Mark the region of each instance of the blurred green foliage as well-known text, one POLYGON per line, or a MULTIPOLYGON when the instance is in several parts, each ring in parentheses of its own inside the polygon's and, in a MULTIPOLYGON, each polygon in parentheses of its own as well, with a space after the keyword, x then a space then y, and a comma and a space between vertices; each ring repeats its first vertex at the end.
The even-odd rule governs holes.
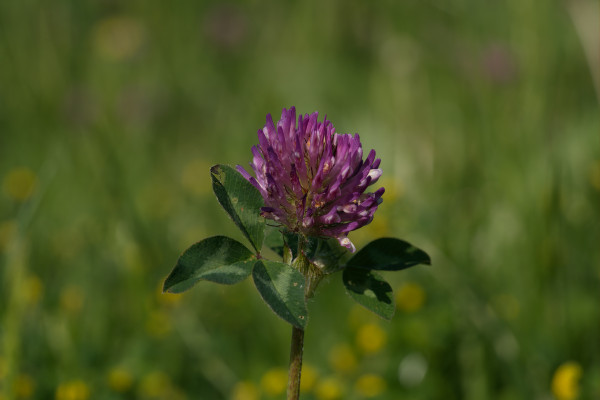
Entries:
POLYGON ((307 399, 549 399, 600 398, 599 286, 600 274, 600 149, 599 142, 597 1, 499 2, 468 0, 432 1, 231 2, 201 1, 166 2, 97 0, 52 2, 7 0, 0 3, 0 399, 223 399, 246 400, 281 398, 291 329, 265 307, 249 280, 232 288, 204 283, 182 296, 160 294, 160 286, 182 250, 210 235, 225 234, 244 241, 211 193, 209 167, 215 163, 246 164, 265 115, 295 104, 299 112, 325 112, 340 132, 360 133, 365 149, 375 148, 383 161, 385 196, 374 222, 352 237, 359 248, 372 237, 401 236, 432 254, 433 267, 420 266, 388 277, 396 293, 397 313, 390 324, 369 315, 345 296, 339 275, 324 283, 309 306, 311 318, 307 329, 303 396, 307 399))

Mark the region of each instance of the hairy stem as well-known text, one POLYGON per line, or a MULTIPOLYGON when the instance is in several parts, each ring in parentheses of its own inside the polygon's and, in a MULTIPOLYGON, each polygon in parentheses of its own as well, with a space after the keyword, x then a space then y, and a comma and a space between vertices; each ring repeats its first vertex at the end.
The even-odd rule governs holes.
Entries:
POLYGON ((292 331, 292 336, 290 354, 289 374, 287 396, 287 400, 298 400, 300 393, 300 384, 302 364, 304 333, 302 329, 293 326, 292 331))
MULTIPOLYGON (((304 236, 300 236, 299 238, 296 258, 292 260, 292 252, 286 244, 284 248, 284 262, 288 263, 301 272, 305 279, 305 300, 311 298, 324 275, 320 269, 309 261, 304 252, 306 246, 307 240, 304 236)), ((290 355, 289 374, 287 400, 298 400, 300 393, 300 386, 303 352, 304 330, 294 326, 292 329, 292 335, 290 355)))

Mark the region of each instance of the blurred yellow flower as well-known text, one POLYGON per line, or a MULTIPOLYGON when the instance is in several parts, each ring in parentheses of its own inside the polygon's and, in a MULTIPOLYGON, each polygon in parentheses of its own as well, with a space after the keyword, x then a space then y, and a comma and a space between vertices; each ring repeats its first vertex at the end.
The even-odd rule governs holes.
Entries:
POLYGON ((241 381, 236 384, 233 389, 231 399, 234 400, 259 400, 260 396, 259 390, 255 384, 249 381, 241 381))
POLYGON ((314 387, 318 375, 316 369, 309 365, 303 363, 302 367, 300 387, 301 392, 304 393, 310 392, 314 387))
POLYGON ((582 368, 577 362, 566 362, 559 366, 554 374, 551 385, 552 391, 557 400, 573 400, 577 398, 579 394, 579 383, 582 373, 582 368))
POLYGON ((355 384, 355 389, 358 393, 364 397, 374 397, 379 395, 385 391, 386 387, 386 383, 382 377, 378 375, 372 374, 364 374, 358 378, 355 384))
POLYGON ((164 372, 158 371, 154 371, 144 376, 140 384, 140 391, 143 397, 160 397, 166 394, 171 388, 171 383, 170 379, 164 372))
POLYGON ((88 385, 84 382, 80 380, 75 380, 60 384, 57 389, 55 395, 55 400, 85 400, 89 399, 90 391, 88 385))
POLYGON ((4 221, 0 224, 0 252, 5 251, 9 243, 9 242, 16 232, 17 228, 16 222, 12 220, 4 221))
POLYGON ((44 289, 42 281, 38 277, 34 275, 30 275, 24 280, 22 288, 22 295, 24 296, 24 300, 30 305, 34 305, 38 303, 43 294, 44 289))
POLYGON ((33 396, 35 387, 35 383, 32 377, 23 373, 22 375, 17 376, 14 382, 14 393, 17 399, 27 399, 33 396))
POLYGON ((333 347, 330 351, 328 357, 329 362, 331 366, 336 372, 349 373, 353 372, 357 367, 358 363, 354 352, 349 345, 345 344, 340 344, 333 347))
POLYGON ((396 305, 399 310, 403 311, 408 313, 417 311, 422 307, 424 303, 426 298, 426 294, 422 287, 415 283, 408 282, 401 286, 396 295, 396 305))
POLYGON ((146 322, 146 329, 149 334, 154 337, 158 338, 162 338, 169 334, 171 330, 171 324, 170 319, 168 314, 162 311, 158 310, 153 310, 150 314, 146 322))
POLYGON ((115 367, 109 371, 107 378, 108 386, 113 390, 121 393, 130 390, 133 384, 133 378, 131 374, 127 369, 120 367, 115 367))
POLYGON ((381 350, 384 346, 387 340, 387 334, 379 325, 375 324, 367 324, 360 327, 357 333, 356 338, 356 342, 357 346, 363 353, 368 354, 372 354, 377 352, 381 350))
POLYGON ((77 286, 68 286, 61 291, 60 296, 60 305, 63 310, 69 313, 75 314, 82 310, 84 299, 84 294, 81 288, 77 286))
POLYGON ((590 170, 590 182, 592 185, 596 190, 600 191, 600 160, 597 160, 591 165, 590 170))
POLYGON ((269 370, 262 376, 260 384, 265 394, 272 396, 277 396, 282 394, 286 391, 287 385, 288 374, 286 369, 280 368, 274 368, 269 370))
POLYGON ((9 171, 4 178, 3 185, 4 192, 11 198, 21 202, 27 200, 34 192, 37 182, 37 178, 33 171, 26 167, 19 167, 9 171))
POLYGON ((319 382, 315 390, 316 397, 320 400, 336 400, 342 398, 344 392, 342 383, 337 378, 333 377, 329 377, 319 382))
POLYGON ((93 38, 95 48, 102 57, 112 61, 122 61, 135 55, 143 43, 145 34, 143 25, 134 18, 122 17, 111 17, 100 21, 95 27, 93 38))

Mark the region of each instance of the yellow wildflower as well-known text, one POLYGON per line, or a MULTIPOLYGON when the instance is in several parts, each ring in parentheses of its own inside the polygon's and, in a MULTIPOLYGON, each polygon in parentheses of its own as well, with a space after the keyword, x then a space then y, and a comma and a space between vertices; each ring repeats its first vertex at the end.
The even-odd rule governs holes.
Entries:
POLYGON ((14 392, 17 399, 27 399, 32 397, 35 387, 35 383, 32 378, 28 375, 23 374, 18 376, 17 376, 14 382, 14 392))
POLYGON ((337 378, 333 377, 329 377, 319 382, 317 386, 315 391, 316 397, 320 400, 336 400, 342 398, 343 394, 343 386, 341 382, 337 378))
POLYGON ((107 379, 109 387, 113 390, 117 392, 125 392, 131 389, 133 382, 133 378, 131 374, 128 370, 121 367, 116 367, 111 370, 108 375, 107 379))
POLYGON ((317 377, 317 371, 311 366, 304 363, 302 367, 300 387, 302 393, 306 393, 311 391, 316 383, 317 377))
POLYGON ((234 400, 259 400, 260 394, 258 389, 254 383, 247 381, 241 381, 236 384, 233 389, 231 398, 234 400))
POLYGON ((9 171, 4 178, 3 187, 5 193, 11 198, 17 201, 22 202, 28 199, 34 192, 37 182, 37 178, 33 171, 26 167, 20 167, 9 171))
POLYGON ((417 311, 422 307, 425 301, 426 296, 425 292, 421 286, 415 283, 409 283, 404 284, 398 291, 396 295, 396 305, 398 309, 408 313, 417 311))
POLYGON ((573 400, 577 398, 579 393, 579 383, 582 373, 582 367, 577 363, 572 361, 564 363, 558 367, 554 374, 551 385, 552 391, 557 400, 573 400))
POLYGON ((340 344, 332 348, 329 353, 329 362, 331 366, 335 371, 345 373, 350 373, 354 371, 357 367, 358 363, 355 355, 353 350, 346 344, 340 344))
POLYGON ((84 296, 83 291, 77 286, 68 286, 61 291, 60 296, 60 302, 61 308, 67 312, 74 314, 80 312, 83 306, 84 296))
POLYGON ((270 396, 278 396, 282 394, 286 391, 287 386, 288 374, 286 369, 280 368, 273 368, 264 374, 261 379, 261 387, 266 394, 270 396))
POLYGON ((366 374, 359 377, 355 384, 355 390, 360 394, 365 397, 374 397, 379 395, 385 391, 386 387, 386 383, 382 377, 378 375, 372 374, 366 374))
POLYGON ((372 354, 377 352, 381 350, 384 346, 387 340, 387 334, 379 325, 375 324, 365 324, 359 328, 356 337, 356 343, 358 347, 363 353, 368 354, 372 354))
POLYGON ((90 393, 89 388, 86 383, 80 380, 75 380, 60 384, 57 389, 55 395, 55 400, 85 400, 89 399, 90 393))
POLYGON ((600 191, 600 160, 596 160, 592 165, 590 169, 590 182, 595 189, 599 191, 600 191))
POLYGON ((43 294, 43 284, 39 277, 31 275, 25 279, 23 283, 23 287, 22 292, 25 300, 28 304, 33 305, 38 303, 43 294))

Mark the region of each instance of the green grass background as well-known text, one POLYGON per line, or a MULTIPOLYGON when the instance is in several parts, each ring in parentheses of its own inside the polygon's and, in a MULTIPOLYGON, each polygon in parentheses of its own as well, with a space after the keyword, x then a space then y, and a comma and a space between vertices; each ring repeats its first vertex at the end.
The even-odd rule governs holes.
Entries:
POLYGON ((268 369, 287 366, 290 328, 266 308, 249 280, 232 288, 203 283, 177 299, 159 294, 160 285, 185 247, 210 235, 225 234, 244 240, 220 208, 210 188, 209 166, 218 163, 246 165, 267 112, 278 118, 281 108, 295 105, 300 113, 326 113, 339 132, 360 133, 365 150, 374 148, 382 159, 384 200, 372 224, 353 235, 358 247, 375 237, 396 235, 430 252, 434 265, 386 275, 398 291, 408 282, 424 291, 423 305, 398 313, 389 324, 361 313, 343 291, 340 275, 327 280, 310 305, 304 360, 317 371, 317 385, 302 395, 307 399, 326 399, 318 384, 331 377, 342 385, 345 399, 365 398, 354 386, 358 376, 370 372, 386 380, 380 399, 552 399, 552 374, 567 361, 581 366, 580 399, 600 398, 600 148, 599 143, 597 1, 378 1, 280 2, 152 1, 4 1, 0 3, 0 225, 0 398, 85 400, 85 394, 60 395, 58 386, 83 381, 91 399, 231 399, 239 381, 256 386, 262 399, 271 398, 261 381, 268 369), (355 335, 365 323, 381 326, 387 341, 375 354, 363 354, 355 335), (356 355, 359 366, 348 373, 332 367, 330 349, 345 342, 356 355), (120 393, 108 378, 117 368, 131 379, 120 393), (13 193, 34 184, 31 195, 20 201, 13 193), (402 362, 417 378, 398 377, 402 362), (35 175, 15 173, 21 167, 35 175))

